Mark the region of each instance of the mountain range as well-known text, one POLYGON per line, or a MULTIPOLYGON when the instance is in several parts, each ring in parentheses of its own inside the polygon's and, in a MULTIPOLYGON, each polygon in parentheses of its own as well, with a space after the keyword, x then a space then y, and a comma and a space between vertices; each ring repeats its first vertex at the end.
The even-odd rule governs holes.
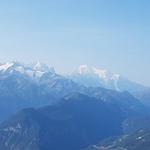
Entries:
POLYGON ((73 93, 78 93, 100 97, 104 99, 109 99, 108 96, 115 95, 115 90, 117 93, 127 91, 131 94, 136 98, 140 100, 144 104, 149 104, 150 89, 143 86, 130 81, 123 78, 119 75, 110 73, 108 71, 89 67, 85 65, 80 66, 79 69, 70 75, 64 76, 57 74, 54 69, 46 65, 39 62, 35 63, 29 65, 16 62, 8 62, 0 65, 0 107, 0 121, 1 121, 8 117, 12 114, 23 108, 30 107, 38 107, 50 104, 55 103, 60 99, 66 95, 73 93), (109 94, 113 92, 114 94, 109 94))
MULTIPOLYGON (((46 65, 39 62, 31 64, 25 64, 17 62, 9 62, 0 64, 0 123, 0 149, 7 150, 61 150, 79 150, 83 149, 94 150, 125 150, 136 149, 132 148, 131 141, 135 142, 140 130, 144 136, 147 130, 149 133, 150 117, 150 88, 136 83, 125 78, 118 74, 114 74, 106 70, 82 65, 72 73, 64 76, 56 73, 54 69, 46 65), (120 145, 120 139, 122 142, 120 145)), ((136 143, 138 148, 143 144, 139 142, 140 146, 136 143)), ((145 141, 148 141, 146 137, 145 141)))

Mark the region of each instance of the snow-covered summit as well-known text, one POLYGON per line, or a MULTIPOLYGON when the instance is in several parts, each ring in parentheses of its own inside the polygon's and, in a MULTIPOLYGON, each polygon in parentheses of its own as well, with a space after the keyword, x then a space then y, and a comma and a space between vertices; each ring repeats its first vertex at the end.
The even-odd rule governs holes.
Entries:
POLYGON ((82 65, 78 67, 71 75, 71 79, 76 82, 85 86, 90 87, 90 86, 99 87, 99 86, 112 89, 119 90, 120 90, 118 86, 118 83, 121 78, 122 78, 120 74, 116 74, 112 73, 109 71, 105 69, 101 69, 94 67, 93 67, 86 65, 82 65))
POLYGON ((6 71, 15 64, 12 62, 8 62, 4 64, 0 64, 0 71, 6 72, 4 71, 6 71))
POLYGON ((104 81, 113 80, 117 80, 119 79, 121 75, 119 74, 114 74, 109 71, 105 69, 101 69, 94 67, 93 67, 86 65, 81 65, 81 67, 80 65, 76 71, 74 71, 73 75, 94 75, 100 78, 101 79, 106 80, 104 81))
POLYGON ((69 76, 73 81, 81 85, 83 85, 87 87, 102 87, 108 89, 110 89, 118 91, 136 91, 145 90, 145 88, 139 84, 133 81, 128 80, 128 79, 121 75, 117 73, 113 73, 108 70, 95 67, 93 67, 86 65, 81 65, 69 76))
POLYGON ((33 63, 32 69, 36 71, 49 72, 50 72, 55 74, 55 69, 52 67, 50 67, 47 65, 38 61, 35 63, 33 63))
POLYGON ((91 74, 93 72, 93 68, 88 66, 89 65, 83 65, 79 66, 79 68, 74 72, 81 74, 91 74))
POLYGON ((54 68, 52 68, 46 65, 39 62, 39 61, 35 63, 31 64, 25 64, 17 62, 15 62, 11 61, 13 62, 8 62, 0 64, 0 73, 3 74, 11 74, 15 72, 21 74, 25 75, 29 77, 35 78, 39 78, 42 77, 45 73, 49 73, 49 72, 53 74, 55 74, 55 72, 54 68))

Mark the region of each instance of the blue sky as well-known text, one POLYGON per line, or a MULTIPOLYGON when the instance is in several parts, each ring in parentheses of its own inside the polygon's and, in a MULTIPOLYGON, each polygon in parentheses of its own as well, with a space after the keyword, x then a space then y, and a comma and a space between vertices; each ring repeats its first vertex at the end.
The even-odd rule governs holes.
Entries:
POLYGON ((68 72, 73 70, 81 64, 86 64, 108 69, 113 72, 120 73, 131 79, 146 85, 150 85, 150 71, 149 67, 150 61, 150 4, 150 0, 21 0, 6 0, 4 1, 0 1, 0 61, 15 60, 26 62, 30 62, 38 60, 49 64, 55 67, 59 72, 68 72))

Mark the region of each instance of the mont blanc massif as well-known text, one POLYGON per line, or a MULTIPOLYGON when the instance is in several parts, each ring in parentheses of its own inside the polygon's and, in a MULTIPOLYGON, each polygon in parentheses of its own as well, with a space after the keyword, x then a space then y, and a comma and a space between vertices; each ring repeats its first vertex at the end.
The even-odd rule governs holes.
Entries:
POLYGON ((63 75, 57 74, 53 68, 39 62, 27 65, 17 62, 0 63, 0 150, 150 150, 150 88, 132 81, 118 74, 114 74, 106 70, 82 65, 71 74, 63 75))

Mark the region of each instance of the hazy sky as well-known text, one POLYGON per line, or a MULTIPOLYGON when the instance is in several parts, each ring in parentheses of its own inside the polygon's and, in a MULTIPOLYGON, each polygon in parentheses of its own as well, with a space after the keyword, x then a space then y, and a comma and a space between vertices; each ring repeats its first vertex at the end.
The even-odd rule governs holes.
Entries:
POLYGON ((78 65, 83 64, 93 65, 101 68, 105 68, 113 72, 120 73, 131 79, 146 85, 150 85, 150 13, 150 0, 4 0, 0 2, 0 61, 15 60, 26 62, 30 62, 38 60, 49 64, 55 67, 57 71, 66 72, 74 70, 78 65))

